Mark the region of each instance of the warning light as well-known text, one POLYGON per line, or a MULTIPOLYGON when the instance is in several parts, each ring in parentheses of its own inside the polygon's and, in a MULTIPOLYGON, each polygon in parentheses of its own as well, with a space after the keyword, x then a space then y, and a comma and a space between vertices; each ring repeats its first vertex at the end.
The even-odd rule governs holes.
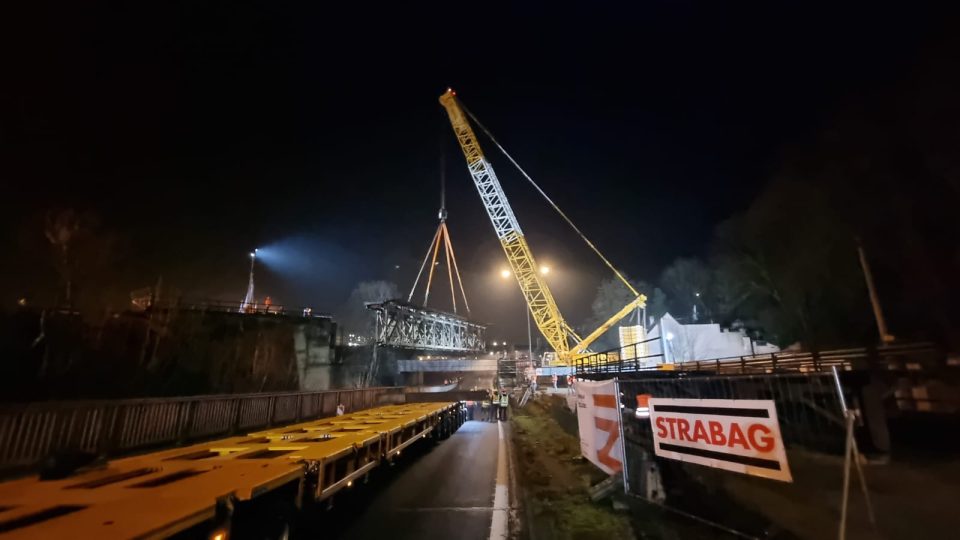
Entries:
POLYGON ((348 480, 347 485, 346 483, 347 487, 351 487, 352 485, 352 480, 348 480))
POLYGON ((212 540, 226 540, 226 533, 222 531, 217 531, 209 538, 212 540))
POLYGON ((639 419, 644 418, 649 418, 650 414, 649 404, 649 400, 652 396, 649 394, 639 394, 636 396, 637 406, 635 413, 635 417, 639 419))

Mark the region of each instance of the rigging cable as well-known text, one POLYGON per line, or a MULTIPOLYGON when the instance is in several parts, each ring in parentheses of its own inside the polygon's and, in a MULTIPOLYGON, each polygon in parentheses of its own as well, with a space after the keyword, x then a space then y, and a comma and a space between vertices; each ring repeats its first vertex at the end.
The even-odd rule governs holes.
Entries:
POLYGON ((640 294, 572 221, 535 182, 494 137, 492 133, 474 116, 472 112, 468 109, 458 100, 459 106, 488 137, 504 155, 528 181, 535 189, 552 207, 596 254, 604 262, 635 296, 640 294))
POLYGON ((424 297, 423 307, 427 307, 428 300, 435 268, 439 264, 437 260, 438 253, 442 243, 444 249, 450 284, 451 298, 454 313, 457 314, 457 305, 453 278, 455 273, 464 304, 469 315, 470 310, 462 280, 457 264, 450 234, 445 222, 447 217, 446 200, 446 177, 445 154, 441 137, 440 179, 441 183, 441 201, 440 210, 438 215, 440 223, 431 242, 407 300, 410 303, 429 260, 431 262, 424 297), (433 255, 431 261, 431 251, 433 255))

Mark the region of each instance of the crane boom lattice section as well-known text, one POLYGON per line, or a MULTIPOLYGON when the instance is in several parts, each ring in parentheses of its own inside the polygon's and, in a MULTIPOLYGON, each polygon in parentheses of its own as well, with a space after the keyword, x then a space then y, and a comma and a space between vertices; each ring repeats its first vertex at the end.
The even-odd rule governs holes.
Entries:
POLYGON ((473 130, 452 91, 448 91, 439 99, 449 116, 453 128, 467 161, 469 171, 510 265, 528 305, 535 324, 560 357, 565 358, 570 350, 566 324, 548 287, 544 283, 534 258, 515 216, 492 167, 484 156, 473 130))

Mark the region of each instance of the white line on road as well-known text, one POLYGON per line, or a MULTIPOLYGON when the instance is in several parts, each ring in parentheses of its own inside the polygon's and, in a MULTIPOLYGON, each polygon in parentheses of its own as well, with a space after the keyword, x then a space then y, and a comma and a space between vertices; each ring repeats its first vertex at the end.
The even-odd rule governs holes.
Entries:
POLYGON ((497 469, 490 534, 490 540, 506 540, 508 532, 508 515, 509 509, 507 459, 503 427, 502 423, 498 422, 498 440, 497 469))

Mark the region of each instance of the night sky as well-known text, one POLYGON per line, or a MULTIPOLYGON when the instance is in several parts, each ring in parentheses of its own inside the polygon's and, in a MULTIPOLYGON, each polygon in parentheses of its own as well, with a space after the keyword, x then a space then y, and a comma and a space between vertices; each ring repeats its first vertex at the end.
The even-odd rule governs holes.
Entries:
MULTIPOLYGON (((150 285, 160 275, 192 298, 242 299, 249 249, 261 246, 279 258, 260 270, 259 295, 270 294, 277 303, 314 306, 317 311, 337 311, 360 279, 388 279, 407 291, 437 223, 441 153, 446 156, 449 223, 477 320, 497 323, 493 334, 520 340, 525 328, 519 291, 496 276, 505 263, 437 97, 449 86, 615 263, 636 279, 655 280, 663 267, 678 256, 703 255, 717 223, 746 208, 792 148, 809 142, 841 111, 885 88, 908 81, 915 66, 949 31, 952 20, 916 4, 846 6, 805 2, 632 2, 599 11, 600 2, 566 10, 554 2, 511 8, 483 3, 448 3, 427 10, 358 4, 351 10, 330 3, 130 2, 93 1, 50 6, 16 15, 0 92, 0 165, 4 263, 0 291, 5 304, 24 293, 41 297, 52 279, 38 222, 49 209, 68 207, 97 213, 103 228, 120 238, 111 277, 120 291, 150 285)), ((609 273, 485 138, 481 138, 537 258, 557 270, 550 278, 562 310, 575 325, 587 317, 597 283, 609 273)), ((437 293, 438 307, 445 308, 447 294, 437 293)))

